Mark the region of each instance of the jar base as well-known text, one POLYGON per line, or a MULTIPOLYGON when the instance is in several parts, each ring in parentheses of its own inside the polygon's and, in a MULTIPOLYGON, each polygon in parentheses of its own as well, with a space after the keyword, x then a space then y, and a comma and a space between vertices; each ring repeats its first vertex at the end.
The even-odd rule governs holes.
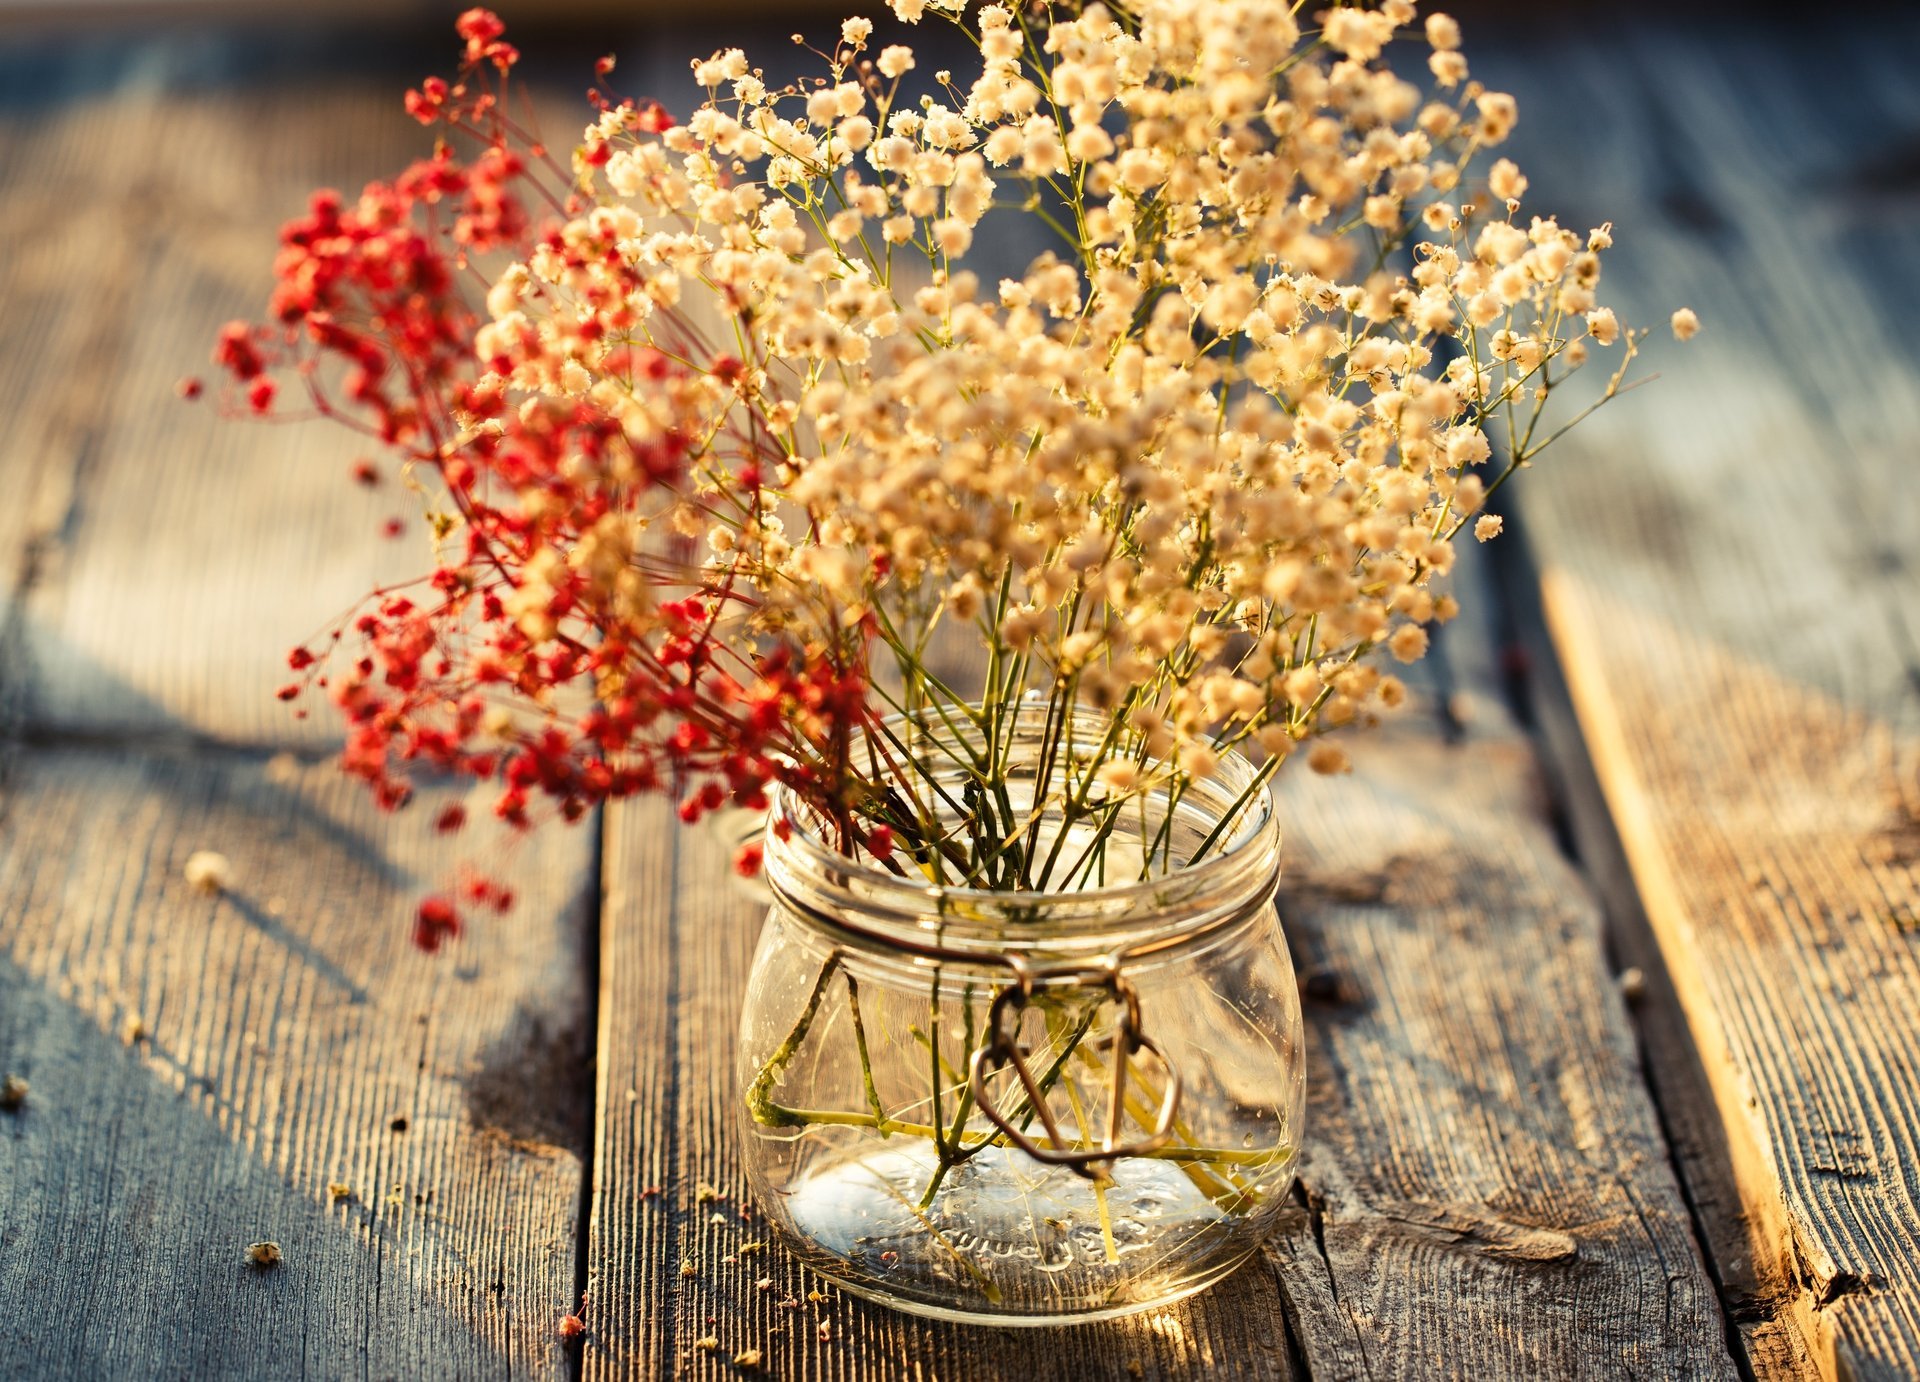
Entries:
MULTIPOLYGON (((952 1321, 1008 1327, 1091 1323, 1149 1311, 1208 1288, 1235 1269, 1256 1251, 1272 1214, 1229 1214, 1205 1195, 1177 1163, 1134 1157, 1114 1166, 1114 1183, 1102 1190, 1065 1168, 1043 1166, 1011 1148, 990 1148, 941 1175, 932 1144, 916 1139, 807 1169, 778 1200, 777 1220, 807 1265, 851 1292, 897 1310, 952 1321), (924 1211, 919 1204, 937 1175, 938 1189, 924 1211)), ((1291 1158, 1277 1154, 1261 1198, 1276 1205, 1290 1183, 1291 1158)))
POLYGON ((807 1256, 808 1265, 839 1289, 897 1312, 954 1323, 997 1328, 1016 1329, 1087 1325, 1127 1318, 1163 1309, 1211 1288, 1235 1272, 1256 1254, 1257 1246, 1225 1261, 1212 1271, 1153 1298, 1137 1300, 1096 1309, 1050 1314, 1013 1314, 949 1307, 887 1291, 877 1286, 826 1268, 807 1256))

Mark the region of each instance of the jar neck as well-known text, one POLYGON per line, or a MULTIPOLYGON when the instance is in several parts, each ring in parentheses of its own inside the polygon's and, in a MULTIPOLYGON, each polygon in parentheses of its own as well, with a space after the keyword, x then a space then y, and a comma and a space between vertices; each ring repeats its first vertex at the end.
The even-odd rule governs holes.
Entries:
POLYGON ((1142 818, 1156 830, 1166 825, 1192 849, 1197 841, 1207 842, 1201 857, 1138 882, 1055 890, 1009 890, 941 885, 905 854, 895 855, 899 873, 834 850, 816 813, 786 792, 776 794, 771 818, 787 828, 769 832, 764 859, 765 879, 780 903, 837 945, 934 963, 1071 963, 1164 956, 1217 938, 1257 917, 1270 904, 1280 869, 1280 834, 1271 794, 1250 761, 1235 753, 1224 757, 1212 777, 1186 785, 1175 799, 1148 797, 1142 818))

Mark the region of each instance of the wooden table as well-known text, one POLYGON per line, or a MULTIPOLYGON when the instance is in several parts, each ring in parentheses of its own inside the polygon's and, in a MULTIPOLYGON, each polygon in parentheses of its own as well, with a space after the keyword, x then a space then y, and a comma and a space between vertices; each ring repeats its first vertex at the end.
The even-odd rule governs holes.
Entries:
MULTIPOLYGON (((228 50, 207 42, 5 54, 0 191, 0 1068, 32 1081, 25 1107, 0 1116, 0 1375, 31 1377, 728 1375, 748 1348, 774 1377, 1912 1377, 1920 1373, 1920 595, 1919 179, 1920 22, 1890 14, 1801 29, 1602 20, 1503 40, 1477 71, 1519 95, 1534 195, 1574 224, 1615 219, 1614 285, 1637 321, 1692 304, 1707 328, 1686 354, 1655 338, 1664 381, 1605 413, 1520 488, 1513 539, 1465 578, 1487 619, 1448 633, 1418 708, 1365 743, 1351 778, 1286 783, 1289 865, 1281 902, 1309 1013, 1311 1110, 1297 1209, 1268 1255, 1205 1297, 1131 1322, 1069 1331, 965 1331, 893 1316, 819 1285, 760 1239, 735 1156, 731 1034, 756 908, 722 884, 724 846, 641 801, 502 853, 521 908, 437 959, 409 948, 408 906, 455 862, 424 809, 384 817, 327 762, 335 726, 291 720, 272 696, 277 654, 416 553, 378 535, 402 497, 347 484, 351 449, 323 430, 237 428, 172 400, 221 320, 258 310, 274 226, 312 187, 385 173, 421 143, 383 76, 310 75, 209 84, 228 50), (182 868, 202 848, 233 861, 225 895, 195 892, 182 868), (283 1245, 277 1271, 249 1271, 241 1253, 259 1238, 283 1245), (565 1345, 555 1326, 586 1295, 586 1338, 565 1345)), ((701 41, 662 35, 659 61, 701 41)))

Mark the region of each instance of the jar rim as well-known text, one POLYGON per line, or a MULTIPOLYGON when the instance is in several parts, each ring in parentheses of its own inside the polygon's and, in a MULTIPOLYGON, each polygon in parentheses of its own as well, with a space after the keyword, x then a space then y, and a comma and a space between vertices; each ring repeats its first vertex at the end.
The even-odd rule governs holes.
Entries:
POLYGON ((1083 888, 1012 890, 936 883, 917 874, 902 876, 833 848, 810 820, 819 814, 783 784, 774 788, 763 868, 777 898, 812 915, 824 928, 883 945, 890 939, 909 951, 925 952, 929 933, 957 955, 992 957, 1011 952, 1089 954, 1178 944, 1267 906, 1278 877, 1280 832, 1272 790, 1244 754, 1223 753, 1215 773, 1195 787, 1213 790, 1221 819, 1237 807, 1237 821, 1208 858, 1147 879, 1083 888), (789 825, 784 838, 772 826, 784 818, 789 825))

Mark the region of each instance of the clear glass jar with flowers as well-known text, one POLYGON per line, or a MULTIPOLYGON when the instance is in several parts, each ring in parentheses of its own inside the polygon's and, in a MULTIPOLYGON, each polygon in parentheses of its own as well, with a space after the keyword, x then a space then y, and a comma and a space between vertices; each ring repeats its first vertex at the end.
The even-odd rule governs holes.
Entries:
MULTIPOLYGON (((999 1323, 1093 1318, 1141 1309, 1205 1286, 1256 1250, 1285 1199, 1302 1134, 1300 1016, 1272 902, 1280 854, 1270 779, 1296 757, 1321 773, 1346 767, 1334 732, 1366 724, 1408 694, 1395 674, 1457 608, 1442 586, 1460 536, 1498 533, 1487 499, 1584 414, 1624 391, 1637 340, 1596 297, 1608 227, 1577 232, 1521 210, 1527 179, 1495 151, 1515 125, 1514 101, 1470 80, 1456 23, 1403 0, 1333 5, 1308 25, 1272 0, 1115 0, 1111 5, 892 0, 889 27, 944 19, 966 38, 966 70, 924 71, 913 48, 850 18, 807 80, 774 84, 737 49, 692 63, 704 101, 685 118, 605 91, 571 155, 556 154, 516 120, 515 52, 488 11, 463 14, 460 72, 408 93, 407 109, 440 136, 430 157, 352 200, 325 191, 284 231, 270 326, 230 325, 215 351, 241 411, 326 415, 363 430, 424 497, 436 566, 417 588, 383 590, 292 661, 287 700, 324 692, 348 722, 344 765, 397 808, 416 765, 497 784, 497 815, 526 828, 643 791, 673 793, 687 822, 739 806, 766 820, 736 859, 773 897, 743 1016, 739 1057, 746 1168, 762 1205, 818 1270, 904 1308, 999 1323), (975 240, 1005 216, 1038 218, 1059 244, 991 284, 968 267, 975 240), (1553 402, 1596 351, 1613 357, 1577 412, 1553 402), (1386 61, 1393 44, 1426 55, 1421 84, 1386 61)), ((496 888, 423 902, 416 937, 437 949, 496 888)))

